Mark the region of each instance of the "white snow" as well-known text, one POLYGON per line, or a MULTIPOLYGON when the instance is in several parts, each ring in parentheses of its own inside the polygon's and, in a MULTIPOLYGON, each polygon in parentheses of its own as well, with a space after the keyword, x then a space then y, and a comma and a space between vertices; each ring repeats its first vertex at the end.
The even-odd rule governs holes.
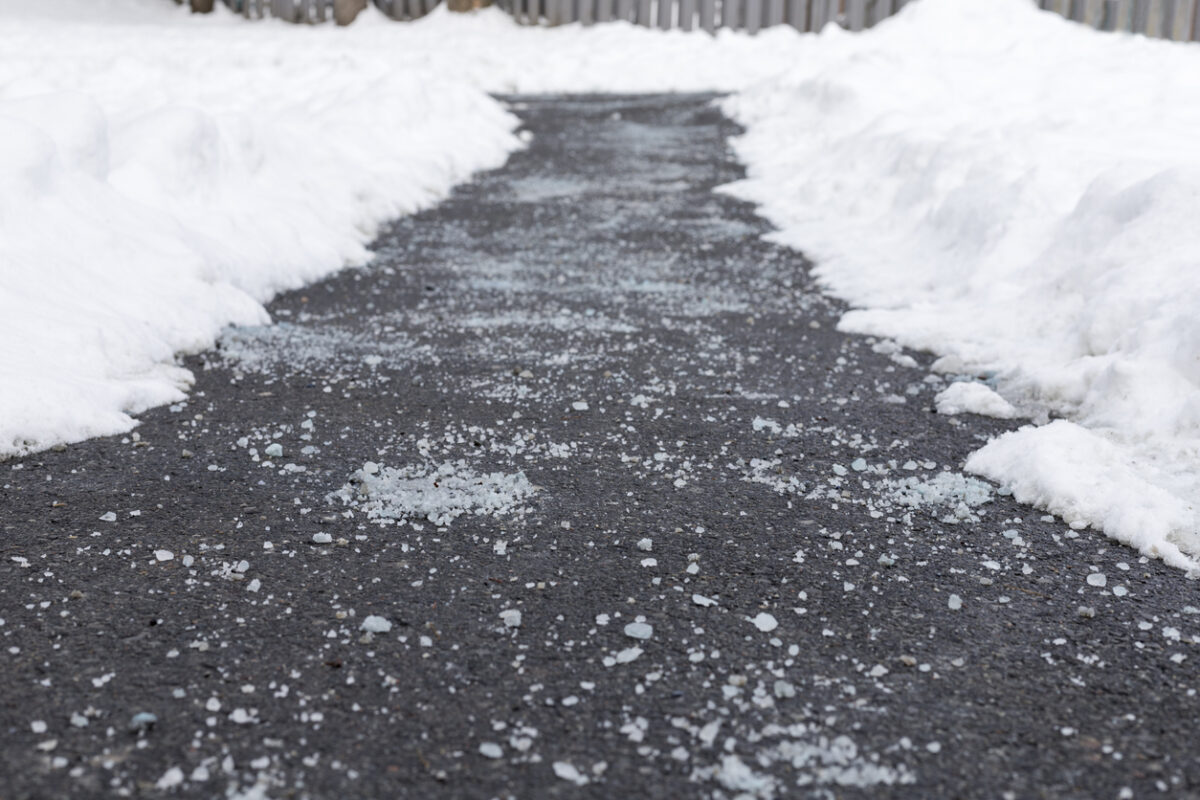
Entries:
MULTIPOLYGON (((1200 213, 1200 47, 1101 33, 1041 11, 1025 0, 919 0, 865 34, 853 35, 831 27, 797 54, 788 72, 728 99, 724 107, 749 129, 736 145, 750 176, 729 190, 756 203, 781 230, 776 238, 814 256, 823 286, 854 305, 839 327, 941 354, 935 370, 985 377, 1013 405, 1044 421, 1051 412, 1071 420, 1000 438, 969 461, 967 468, 1013 488, 1019 500, 1084 521, 1123 541, 1185 567, 1200 557, 1200 360, 1200 243, 1194 228, 1200 213)), ((974 411, 1001 408, 974 389, 953 389, 939 404, 974 411)))
POLYGON ((1018 416, 1018 411, 1011 403, 985 384, 967 381, 959 381, 952 384, 935 396, 935 406, 938 413, 948 415, 970 413, 1002 419, 1011 419, 1018 416))
POLYGON ((431 205, 474 171, 498 166, 523 143, 513 132, 517 120, 486 92, 735 89, 776 72, 801 37, 781 28, 764 36, 663 34, 623 24, 553 30, 520 27, 498 10, 456 16, 439 9, 419 22, 392 24, 371 8, 350 28, 246 22, 223 8, 203 18, 164 0, 0 0, 0 322, 0 457, 132 428, 132 413, 181 399, 192 378, 174 355, 208 348, 225 325, 268 322, 263 301, 369 257, 365 247, 381 221, 431 205))
POLYGON ((522 611, 515 609, 506 609, 499 614, 505 626, 509 628, 517 628, 521 626, 522 622, 522 611))

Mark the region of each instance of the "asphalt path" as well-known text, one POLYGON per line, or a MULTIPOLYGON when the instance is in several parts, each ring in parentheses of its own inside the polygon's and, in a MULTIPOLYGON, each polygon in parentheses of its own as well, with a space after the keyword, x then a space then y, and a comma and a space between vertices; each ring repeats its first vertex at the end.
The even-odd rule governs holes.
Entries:
POLYGON ((928 357, 835 331, 842 306, 819 293, 803 255, 763 240, 770 227, 747 205, 713 190, 743 174, 728 148, 736 129, 705 96, 507 98, 531 135, 530 147, 429 211, 397 221, 379 235, 375 261, 274 301, 274 327, 230 331, 215 350, 187 360, 198 378, 187 402, 146 412, 136 432, 0 463, 0 655, 6 674, 0 693, 0 797, 481 798, 1088 797, 1196 796, 1200 789, 1196 584, 1091 530, 1075 531, 959 472, 965 455, 1013 422, 933 414, 933 397, 953 377, 930 374, 928 357))

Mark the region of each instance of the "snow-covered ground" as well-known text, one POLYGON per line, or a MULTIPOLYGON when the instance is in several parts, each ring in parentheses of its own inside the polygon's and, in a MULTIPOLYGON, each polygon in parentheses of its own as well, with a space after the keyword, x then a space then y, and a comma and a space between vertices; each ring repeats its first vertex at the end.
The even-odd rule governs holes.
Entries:
POLYGON ((985 379, 992 388, 955 389, 938 400, 939 410, 1066 419, 1003 436, 972 455, 967 468, 1011 487, 1019 498, 1190 568, 1200 551, 1200 239, 1193 230, 1200 213, 1200 47, 1095 33, 1017 0, 921 0, 871 32, 851 35, 833 27, 814 37, 779 27, 756 37, 652 32, 622 24, 550 30, 518 28, 497 11, 459 17, 439 11, 419 23, 393 24, 370 12, 348 29, 246 23, 223 11, 200 19, 164 0, 0 0, 0 408, 0 457, 131 428, 133 412, 180 398, 191 376, 175 364, 176 353, 204 349, 227 323, 261 323, 267 298, 367 258, 364 247, 381 221, 434 203, 473 171, 498 165, 520 145, 512 117, 487 92, 731 90, 726 109, 750 129, 737 145, 751 176, 730 190, 757 203, 781 229, 779 238, 814 255, 826 288, 857 306, 843 326, 939 353, 938 370, 985 379))
MULTIPOLYGON (((729 99, 725 107, 750 129, 737 146, 751 176, 731 190, 756 202, 781 229, 778 239, 812 254, 825 287, 858 308, 843 318, 843 329, 890 338, 940 355, 936 370, 983 379, 1031 419, 1066 418, 999 437, 971 456, 967 469, 1013 488, 1016 497, 1059 515, 1077 527, 1089 525, 1179 566, 1193 568, 1200 551, 1200 142, 1200 46, 1099 34, 1017 0, 923 0, 869 33, 854 36, 832 28, 798 53, 788 72, 729 99)), ((939 409, 1012 415, 1011 408, 992 392, 959 390, 939 399, 939 409)))

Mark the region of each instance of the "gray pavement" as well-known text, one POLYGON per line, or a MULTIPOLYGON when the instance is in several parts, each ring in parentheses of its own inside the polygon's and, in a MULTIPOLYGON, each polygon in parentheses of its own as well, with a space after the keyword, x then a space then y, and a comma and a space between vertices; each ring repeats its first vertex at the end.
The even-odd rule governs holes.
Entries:
POLYGON ((966 454, 1010 422, 932 414, 932 398, 947 380, 927 372, 928 357, 834 330, 842 307, 816 290, 802 255, 762 241, 769 228, 747 205, 712 191, 742 174, 727 147, 736 130, 705 96, 510 98, 533 136, 529 150, 459 190, 439 208, 396 222, 379 236, 375 263, 281 297, 270 307, 278 326, 229 332, 216 350, 189 360, 198 381, 187 403, 146 412, 138 432, 0 463, 0 655, 8 677, 0 691, 0 797, 482 798, 1097 797, 1199 794, 1195 582, 1091 531, 1073 531, 958 471, 966 454))

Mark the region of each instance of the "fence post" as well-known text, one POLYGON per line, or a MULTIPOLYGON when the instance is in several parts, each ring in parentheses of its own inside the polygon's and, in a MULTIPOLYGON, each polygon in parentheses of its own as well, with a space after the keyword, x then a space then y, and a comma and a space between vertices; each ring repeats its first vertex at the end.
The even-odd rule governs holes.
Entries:
POLYGON ((651 14, 651 0, 638 0, 637 7, 637 24, 646 27, 651 27, 652 23, 651 14))
POLYGON ((866 14, 866 0, 848 0, 846 13, 847 15, 847 26, 850 31, 861 31, 865 28, 866 14))
POLYGON ((1131 32, 1145 34, 1148 26, 1149 10, 1149 0, 1133 0, 1131 24, 1131 32))
POLYGON ((715 33, 716 21, 715 0, 699 0, 699 25, 701 29, 709 33, 715 33))
POLYGON ((1191 41, 1200 41, 1200 0, 1196 0, 1194 4, 1191 31, 1191 41))

